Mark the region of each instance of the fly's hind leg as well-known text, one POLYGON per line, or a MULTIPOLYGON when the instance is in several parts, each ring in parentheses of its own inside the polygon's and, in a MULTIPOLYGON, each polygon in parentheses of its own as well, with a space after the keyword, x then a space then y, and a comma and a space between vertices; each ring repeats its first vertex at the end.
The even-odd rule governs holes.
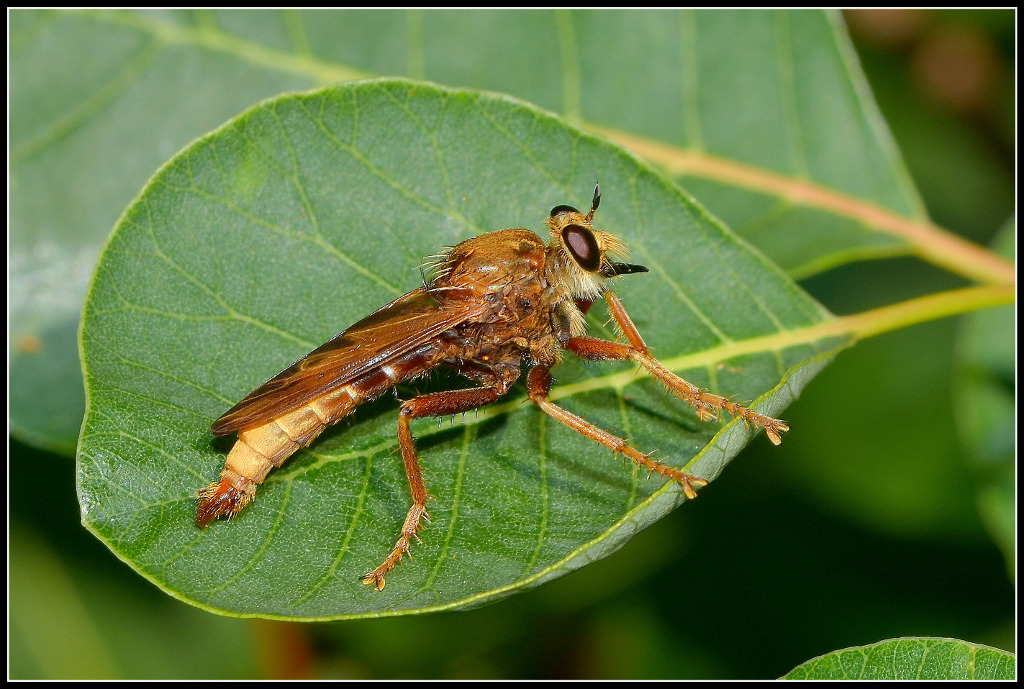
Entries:
POLYGON ((414 418, 454 415, 491 404, 505 394, 509 384, 497 383, 492 386, 426 394, 404 402, 401 407, 398 423, 398 440, 413 501, 402 528, 399 538, 391 552, 381 565, 363 577, 363 583, 372 586, 379 591, 385 587, 385 577, 410 551, 412 539, 419 540, 417 532, 422 526, 422 520, 429 517, 426 510, 426 501, 430 497, 424 482, 408 421, 414 418))
POLYGON ((696 489, 705 485, 707 481, 652 459, 647 455, 630 446, 626 441, 592 424, 580 417, 550 402, 548 398, 551 384, 550 367, 543 365, 539 365, 530 370, 527 381, 530 399, 549 415, 580 433, 631 459, 638 465, 644 467, 650 472, 674 480, 680 484, 687 498, 696 498, 696 489))

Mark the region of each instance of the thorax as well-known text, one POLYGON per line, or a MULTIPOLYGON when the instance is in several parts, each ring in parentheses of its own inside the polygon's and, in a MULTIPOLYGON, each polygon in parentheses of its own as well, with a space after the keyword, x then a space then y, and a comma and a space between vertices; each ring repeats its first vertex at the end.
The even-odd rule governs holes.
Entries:
POLYGON ((475 304, 481 301, 488 306, 480 317, 459 326, 445 338, 448 349, 463 359, 481 359, 514 363, 526 356, 536 362, 554 363, 559 355, 560 341, 568 336, 569 323, 563 315, 560 303, 565 297, 560 286, 551 284, 546 266, 549 251, 540 237, 526 229, 512 229, 489 233, 466 241, 453 248, 438 266, 436 276, 428 286, 441 299, 472 300, 475 304))

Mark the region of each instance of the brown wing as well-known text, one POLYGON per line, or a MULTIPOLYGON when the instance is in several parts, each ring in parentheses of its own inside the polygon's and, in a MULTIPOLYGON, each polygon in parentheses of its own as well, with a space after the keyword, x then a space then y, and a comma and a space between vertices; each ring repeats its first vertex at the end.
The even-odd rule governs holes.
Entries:
POLYGON ((442 302, 421 288, 399 298, 360 321, 304 357, 254 390, 215 422, 211 429, 216 436, 261 426, 378 368, 434 338, 445 331, 482 314, 487 307, 486 303, 458 301, 442 302))

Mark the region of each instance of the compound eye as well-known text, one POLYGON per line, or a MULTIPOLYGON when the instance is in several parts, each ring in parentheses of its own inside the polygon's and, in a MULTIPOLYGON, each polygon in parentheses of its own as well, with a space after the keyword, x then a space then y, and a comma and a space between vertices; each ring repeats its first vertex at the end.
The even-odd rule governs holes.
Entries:
POLYGON ((580 267, 589 272, 597 272, 601 262, 601 251, 594 234, 580 225, 570 224, 563 229, 561 235, 565 245, 574 259, 580 267))
POLYGON ((571 206, 567 205, 559 205, 552 208, 549 217, 553 218, 560 214, 569 212, 580 213, 577 209, 571 206))

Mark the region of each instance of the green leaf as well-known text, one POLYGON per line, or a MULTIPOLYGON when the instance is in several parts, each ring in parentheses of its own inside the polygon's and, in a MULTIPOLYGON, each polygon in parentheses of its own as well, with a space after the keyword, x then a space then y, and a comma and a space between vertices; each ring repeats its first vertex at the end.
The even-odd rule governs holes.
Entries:
MULTIPOLYGON (((688 379, 778 415, 844 340, 824 332, 831 317, 776 269, 651 169, 621 151, 531 106, 503 97, 395 80, 358 83, 266 101, 185 150, 159 172, 125 213, 101 255, 86 302, 81 337, 88 404, 77 461, 82 521, 135 569, 174 595, 199 606, 235 613, 298 618, 328 618, 445 608, 479 603, 559 575, 610 552, 683 500, 679 487, 646 479, 606 449, 554 422, 527 402, 521 384, 500 403, 440 430, 428 419, 412 425, 432 494, 431 521, 404 567, 393 572, 383 593, 361 585, 360 577, 381 562, 394 543, 410 502, 395 438, 395 401, 388 397, 366 405, 273 473, 238 518, 200 531, 194 524, 196 490, 216 478, 231 442, 214 441, 209 425, 253 387, 366 314, 420 283, 421 258, 473 235, 511 226, 543 231, 548 209, 559 203, 588 206, 596 172, 605 195, 595 223, 620 236, 651 273, 621 279, 617 290, 656 355, 688 379)), ((699 423, 695 412, 622 364, 587 365, 569 360, 557 368, 553 400, 704 478, 714 479, 754 433, 741 422, 699 423)), ((614 337, 597 306, 589 317, 592 334, 614 337)), ((434 376, 417 386, 466 387, 456 377, 434 376)))
POLYGON ((802 664, 786 675, 784 679, 855 680, 1015 680, 1015 656, 1006 651, 953 639, 910 637, 883 641, 874 644, 835 651, 802 664))
POLYGON ((806 275, 853 259, 911 251, 910 243, 862 219, 805 205, 796 192, 807 181, 908 218, 921 219, 924 215, 868 93, 838 15, 820 12, 509 11, 101 12, 11 11, 10 212, 12 370, 10 416, 13 433, 30 443, 70 455, 77 441, 83 407, 74 340, 87 281, 103 241, 121 211, 157 166, 186 144, 264 97, 363 76, 406 75, 447 84, 506 92, 599 128, 641 137, 655 148, 649 160, 661 161, 679 151, 713 160, 738 163, 793 181, 792 188, 772 191, 750 186, 737 177, 666 164, 693 196, 792 274, 806 275))
POLYGON ((75 341, 84 294, 102 244, 123 209, 156 168, 181 147, 261 99, 288 90, 307 88, 319 83, 315 76, 259 66, 255 59, 211 40, 190 40, 181 32, 191 28, 196 38, 199 28, 184 14, 113 13, 15 10, 10 13, 11 51, 10 165, 11 169, 10 242, 11 300, 10 330, 12 336, 10 420, 13 433, 39 447, 73 456, 85 407, 75 341))
MULTIPOLYGON (((1015 570, 1016 496, 1016 348, 1015 307, 1011 305, 968 315, 964 320, 959 335, 955 383, 957 388, 957 429, 971 461, 978 481, 977 501, 978 509, 989 532, 1004 554, 1011 579, 1015 570)), ((1011 260, 1015 253, 1016 225, 1013 219, 1005 225, 996 241, 999 254, 1011 260)))

